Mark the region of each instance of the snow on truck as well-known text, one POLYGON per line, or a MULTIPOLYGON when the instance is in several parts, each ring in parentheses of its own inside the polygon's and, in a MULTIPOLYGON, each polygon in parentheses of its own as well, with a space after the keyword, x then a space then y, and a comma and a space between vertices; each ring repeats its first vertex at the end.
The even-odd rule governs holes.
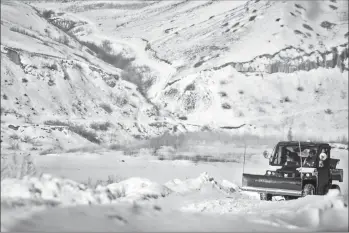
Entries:
POLYGON ((269 159, 269 168, 264 175, 250 174, 243 173, 242 182, 242 190, 247 191, 259 192, 261 200, 272 200, 272 196, 282 196, 287 200, 310 195, 325 195, 329 189, 340 189, 338 185, 331 182, 336 181, 343 182, 343 169, 336 169, 340 159, 331 158, 331 146, 326 143, 303 142, 295 141, 285 141, 277 143, 270 155, 267 151, 263 152, 264 157, 269 159))

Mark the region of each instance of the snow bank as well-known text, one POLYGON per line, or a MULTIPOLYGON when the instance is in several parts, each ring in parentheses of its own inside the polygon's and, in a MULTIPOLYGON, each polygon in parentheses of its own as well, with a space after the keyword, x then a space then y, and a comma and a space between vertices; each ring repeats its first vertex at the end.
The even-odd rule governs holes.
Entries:
POLYGON ((41 177, 25 177, 22 179, 6 179, 1 182, 1 199, 29 199, 51 201, 55 202, 58 204, 72 205, 77 204, 101 204, 110 203, 113 198, 114 197, 107 192, 99 192, 88 188, 84 185, 68 179, 56 178, 44 173, 41 177))
POLYGON ((225 180, 220 184, 215 179, 204 172, 199 177, 185 180, 184 181, 177 179, 172 180, 163 185, 153 182, 146 178, 134 177, 122 181, 117 183, 113 183, 105 186, 99 184, 95 189, 90 188, 83 184, 67 179, 54 177, 48 174, 44 174, 39 177, 29 177, 27 176, 22 179, 5 179, 1 181, 1 198, 9 200, 14 200, 18 199, 25 200, 48 201, 58 204, 69 205, 104 204, 113 203, 119 201, 136 201, 141 200, 156 199, 170 195, 171 193, 186 194, 198 192, 210 194, 217 191, 224 194, 235 192, 239 187, 225 180))
POLYGON ((203 172, 205 173, 201 173, 199 177, 185 180, 184 181, 179 179, 174 179, 165 183, 165 186, 169 188, 175 192, 181 194, 186 194, 191 193, 197 191, 205 192, 209 191, 218 190, 224 193, 228 193, 235 192, 238 188, 239 187, 234 184, 230 183, 230 182, 225 180, 221 183, 219 183, 211 176, 209 176, 207 172, 203 172))
POLYGON ((40 177, 25 177, 22 179, 5 179, 1 181, 1 198, 4 200, 27 200, 50 201, 57 204, 70 205, 102 204, 106 204, 125 199, 128 200, 140 200, 152 198, 164 197, 172 192, 166 187, 142 178, 131 178, 119 183, 115 183, 104 186, 99 185, 96 189, 92 189, 83 184, 67 179, 53 177, 47 174, 45 174, 40 177))
POLYGON ((172 191, 168 188, 162 185, 153 182, 145 178, 133 177, 118 183, 114 183, 107 186, 106 187, 98 186, 96 190, 110 190, 113 195, 126 198, 130 200, 138 200, 142 199, 155 198, 164 197, 170 194, 172 191))

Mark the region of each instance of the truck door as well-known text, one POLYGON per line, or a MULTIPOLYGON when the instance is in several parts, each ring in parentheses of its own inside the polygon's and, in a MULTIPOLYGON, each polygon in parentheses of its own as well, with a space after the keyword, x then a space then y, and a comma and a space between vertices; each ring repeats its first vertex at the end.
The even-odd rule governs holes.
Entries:
POLYGON ((317 169, 318 173, 317 182, 317 193, 320 195, 325 195, 329 188, 330 174, 330 152, 331 148, 327 146, 320 146, 316 164, 317 169), (319 155, 323 152, 327 155, 327 158, 323 161, 321 162, 320 157, 319 155))

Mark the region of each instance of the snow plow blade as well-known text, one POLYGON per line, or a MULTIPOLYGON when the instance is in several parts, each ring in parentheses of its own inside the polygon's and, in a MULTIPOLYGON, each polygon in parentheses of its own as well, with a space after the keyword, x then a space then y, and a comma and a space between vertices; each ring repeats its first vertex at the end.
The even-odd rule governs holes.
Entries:
POLYGON ((262 193, 266 193, 274 195, 302 196, 302 185, 301 178, 288 178, 272 176, 262 175, 243 174, 242 187, 241 189, 244 191, 249 191, 262 193))

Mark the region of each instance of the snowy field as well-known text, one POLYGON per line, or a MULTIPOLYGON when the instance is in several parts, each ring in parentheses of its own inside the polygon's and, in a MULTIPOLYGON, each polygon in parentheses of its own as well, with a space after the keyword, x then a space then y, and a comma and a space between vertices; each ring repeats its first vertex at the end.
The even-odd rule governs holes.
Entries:
MULTIPOLYGON (((188 230, 199 231, 310 231, 334 230, 341 231, 348 229, 347 190, 347 175, 340 185, 344 196, 331 191, 327 196, 311 196, 285 202, 281 197, 275 197, 273 202, 260 201, 257 194, 240 191, 242 169, 242 163, 220 162, 197 162, 181 160, 159 160, 153 156, 144 154, 126 156, 121 152, 112 152, 102 151, 98 153, 80 153, 52 154, 32 158, 39 171, 45 173, 37 178, 26 178, 22 180, 11 179, 2 182, 2 229, 18 231, 163 231, 184 231, 188 230), (335 224, 329 220, 329 216, 338 218, 335 224)), ((245 172, 262 174, 269 166, 261 154, 255 154, 246 162, 245 172)), ((347 171, 347 151, 333 149, 332 156, 341 159, 340 167, 347 171)))

